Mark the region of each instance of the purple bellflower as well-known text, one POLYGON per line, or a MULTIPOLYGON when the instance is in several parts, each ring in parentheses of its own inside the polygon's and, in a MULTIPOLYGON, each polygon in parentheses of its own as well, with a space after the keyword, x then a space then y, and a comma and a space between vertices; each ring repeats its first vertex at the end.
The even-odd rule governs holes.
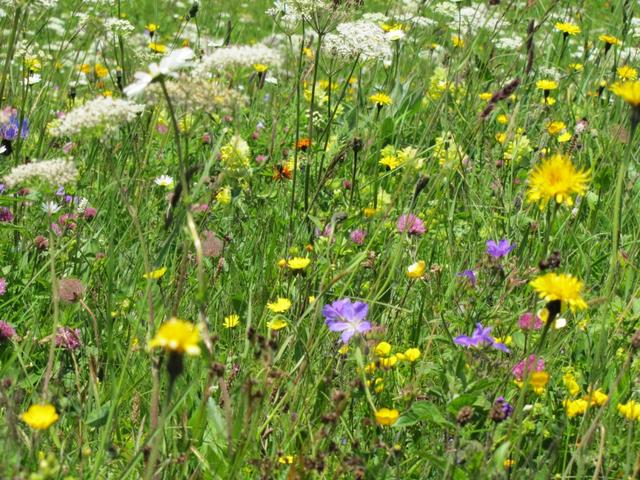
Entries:
POLYGON ((503 344, 495 341, 495 338, 490 335, 492 327, 483 327, 481 323, 477 323, 476 328, 472 335, 473 336, 461 335, 457 336, 454 340, 454 343, 464 346, 468 348, 473 347, 479 347, 483 345, 487 345, 505 352, 509 354, 510 350, 503 344))
POLYGON ((511 244, 507 239, 502 239, 497 242, 493 240, 488 240, 486 243, 486 253, 492 257, 497 259, 503 257, 507 255, 515 248, 515 244, 511 244))

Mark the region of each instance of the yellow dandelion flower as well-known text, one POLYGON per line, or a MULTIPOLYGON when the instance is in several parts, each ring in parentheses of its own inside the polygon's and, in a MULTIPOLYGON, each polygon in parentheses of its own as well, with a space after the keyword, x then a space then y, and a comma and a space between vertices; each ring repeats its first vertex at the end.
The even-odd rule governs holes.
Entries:
POLYGON ((584 65, 580 63, 573 63, 569 64, 569 69, 575 72, 582 72, 584 69, 584 65))
POLYGON ((50 404, 35 404, 30 406, 26 412, 20 415, 21 420, 25 422, 30 428, 38 430, 45 430, 55 423, 59 418, 59 417, 54 406, 50 404))
POLYGON ((159 27, 159 25, 152 23, 148 23, 150 24, 145 25, 145 29, 151 33, 158 31, 159 27))
POLYGON ((239 315, 235 314, 230 314, 232 315, 227 316, 224 318, 224 322, 223 324, 225 328, 230 329, 235 327, 239 325, 240 321, 239 315))
POLYGON ((109 73, 109 70, 104 66, 100 64, 96 64, 94 67, 94 71, 97 77, 102 78, 107 77, 109 73))
POLYGON ((559 204, 573 205, 573 195, 585 195, 591 175, 589 171, 577 170, 568 156, 557 154, 544 160, 531 171, 528 181, 527 200, 532 203, 539 202, 542 210, 552 199, 559 204))
POLYGON ((148 48, 154 52, 159 53, 165 53, 168 51, 168 47, 166 45, 155 42, 151 42, 148 44, 148 48))
POLYGON ((553 80, 544 79, 536 82, 536 88, 540 90, 542 90, 546 92, 550 91, 555 90, 559 87, 557 82, 553 80))
POLYGON ((479 94, 479 98, 484 101, 488 101, 492 98, 493 94, 490 92, 484 92, 479 94))
POLYGON ((625 66, 618 67, 616 71, 619 78, 623 80, 637 80, 637 70, 634 68, 627 65, 623 65, 625 66))
POLYGON ((569 132, 565 132, 563 133, 557 137, 557 141, 560 143, 565 143, 570 141, 573 137, 573 135, 569 132))
POLYGON ((606 34, 603 34, 598 37, 600 41, 601 41, 610 46, 613 45, 620 45, 622 44, 621 40, 614 36, 606 34))
POLYGON ((400 415, 399 410, 395 409, 382 408, 375 411, 375 418, 378 425, 385 426, 390 426, 396 423, 400 415))
POLYGON ((377 106, 378 107, 386 106, 392 104, 392 100, 390 96, 384 93, 380 92, 374 94, 369 97, 370 102, 377 106))
POLYGON ((581 28, 577 25, 571 23, 565 22, 559 22, 554 25, 555 29, 561 32, 566 35, 570 35, 573 36, 581 33, 581 28))
POLYGON ((546 127, 547 130, 550 135, 557 135, 561 133, 566 129, 566 125, 564 122, 560 121, 553 121, 549 123, 548 123, 546 127))
POLYGON ((621 98, 627 103, 636 108, 640 108, 640 81, 630 81, 621 83, 617 82, 612 85, 611 90, 613 93, 621 98))
POLYGON ((563 273, 559 274, 551 272, 543 275, 536 278, 530 282, 530 286, 537 292, 539 297, 547 302, 558 301, 568 305, 572 311, 579 309, 586 309, 588 305, 581 295, 583 283, 572 275, 563 273))
POLYGON ((277 317, 267 323, 267 327, 271 330, 277 331, 288 326, 288 322, 284 319, 281 317, 277 317))
POLYGON ((287 265, 291 270, 302 270, 306 268, 310 263, 311 261, 309 258, 305 257, 295 257, 288 260, 287 265))
POLYGON ((267 71, 269 67, 267 65, 259 63, 257 63, 253 65, 254 70, 258 73, 263 73, 267 71))
POLYGON ((452 38, 452 43, 454 47, 459 48, 463 48, 465 44, 465 43, 464 39, 456 35, 453 35, 452 38))
POLYGON ((168 322, 163 323, 154 337, 148 344, 148 349, 161 348, 167 351, 180 354, 197 355, 201 354, 199 345, 201 337, 198 327, 191 322, 175 318, 171 318, 168 322))
POLYGON ((291 308, 292 304, 290 300, 286 298, 278 297, 276 301, 267 303, 267 308, 275 313, 283 313, 287 311, 291 308))
POLYGON ((167 271, 167 267, 162 267, 160 268, 144 274, 143 273, 143 277, 146 279, 150 279, 155 280, 159 279, 163 277, 167 271))

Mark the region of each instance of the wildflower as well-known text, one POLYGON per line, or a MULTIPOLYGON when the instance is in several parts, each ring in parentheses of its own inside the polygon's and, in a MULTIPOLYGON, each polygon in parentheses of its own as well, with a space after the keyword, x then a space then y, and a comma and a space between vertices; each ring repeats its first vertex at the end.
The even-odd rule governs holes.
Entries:
POLYGON ((492 257, 496 259, 503 257, 507 255, 515 248, 515 244, 511 244, 507 239, 502 239, 497 243, 493 240, 488 240, 486 243, 486 253, 492 257))
POLYGON ((281 464, 286 464, 290 465, 293 464, 295 457, 291 455, 283 455, 278 457, 278 462, 281 464))
POLYGON ((577 25, 572 24, 567 22, 559 22, 554 25, 555 29, 561 32, 566 36, 570 35, 573 36, 578 34, 581 32, 581 28, 577 25))
POLYGON ((363 230, 357 229, 353 230, 350 234, 350 240, 357 245, 362 245, 364 242, 366 235, 366 234, 363 230))
POLYGON ((383 341, 379 343, 375 347, 374 351, 375 355, 379 357, 388 357, 391 352, 392 346, 387 342, 383 341))
POLYGON ((5 176, 3 180, 7 187, 12 188, 16 186, 25 186, 32 182, 42 182, 54 187, 64 185, 75 182, 78 172, 73 162, 65 159, 53 159, 44 161, 37 161, 16 166, 5 176))
POLYGON ((269 68, 269 66, 261 63, 255 63, 253 66, 253 68, 257 73, 262 74, 266 72, 269 68))
POLYGON ((572 396, 576 396, 580 392, 580 388, 576 380, 574 375, 571 373, 566 373, 562 378, 564 384, 567 389, 572 396))
POLYGON ((379 60, 385 62, 389 62, 393 54, 390 39, 382 28, 373 22, 366 20, 357 20, 359 21, 342 23, 337 26, 335 33, 330 33, 325 36, 324 49, 330 55, 334 57, 351 58, 359 57, 363 62, 379 60))
POLYGON ((590 402, 590 405, 594 405, 601 406, 605 405, 608 402, 609 396, 600 389, 590 392, 586 395, 585 395, 584 399, 590 402))
POLYGON ((19 137, 25 139, 28 135, 30 130, 29 127, 29 121, 24 117, 21 119, 17 109, 9 107, 0 110, 0 140, 5 140, 1 143, 4 147, 10 149, 4 154, 8 155, 11 152, 10 147, 10 143, 19 137))
POLYGON ((145 24, 145 29, 152 37, 154 33, 159 30, 160 26, 154 23, 150 23, 146 25, 145 24))
POLYGON ((473 287, 477 284, 477 279, 476 275, 474 271, 470 269, 467 269, 463 271, 458 273, 457 272, 457 276, 462 277, 467 280, 469 284, 473 287))
POLYGON ((168 76, 176 76, 176 71, 187 66, 189 61, 193 58, 194 52, 189 48, 181 48, 173 51, 162 59, 159 64, 155 63, 150 63, 148 72, 136 72, 134 76, 136 81, 125 88, 124 93, 129 97, 138 96, 152 83, 163 79, 168 76))
POLYGON ((420 358, 421 354, 420 350, 417 348, 408 348, 404 353, 405 359, 412 363, 416 361, 420 358))
POLYGON ((1 277, 0 278, 0 296, 4 295, 6 293, 7 289, 7 283, 5 278, 1 277))
POLYGON ((562 404, 565 408, 568 417, 572 418, 579 415, 583 415, 589 407, 589 403, 585 400, 581 399, 569 400, 563 400, 562 404))
POLYGON ((529 176, 529 186, 527 192, 527 198, 529 202, 540 202, 540 209, 544 208, 550 200, 554 200, 557 204, 573 205, 573 195, 584 195, 587 190, 587 185, 590 180, 590 171, 576 169, 569 157, 561 154, 557 154, 544 160, 532 170, 529 176))
POLYGON ((532 280, 530 284, 538 294, 539 297, 547 302, 559 301, 569 306, 572 311, 579 309, 587 309, 587 304, 581 295, 583 283, 576 278, 569 274, 564 274, 548 273, 532 280))
POLYGON ((311 144, 311 139, 307 138, 302 138, 297 141, 295 146, 297 150, 304 151, 308 150, 310 148, 311 144))
POLYGON ((150 280, 155 280, 159 279, 163 277, 167 271, 167 267, 162 267, 160 268, 144 274, 143 275, 144 278, 150 280))
POLYGON ((613 93, 621 98, 627 103, 631 105, 635 109, 640 109, 640 81, 630 81, 621 83, 617 82, 612 85, 611 90, 613 93))
POLYGON ((370 102, 377 106, 379 110, 382 106, 387 106, 392 104, 392 100, 390 96, 381 92, 379 92, 374 94, 369 97, 370 102))
POLYGON ((10 340, 16 336, 16 332, 13 326, 4 321, 0 320, 0 343, 2 343, 10 340))
POLYGON ((544 371, 537 371, 530 374, 529 382, 533 389, 535 393, 539 395, 543 393, 546 386, 549 380, 549 374, 544 371))
POLYGON ((287 265, 291 270, 296 271, 301 271, 305 269, 309 265, 311 261, 308 257, 295 257, 288 260, 287 265))
POLYGON ((78 350, 82 345, 80 329, 73 329, 69 327, 61 327, 57 329, 55 340, 55 345, 69 351, 78 350))
POLYGON ((500 396, 494 402, 490 411, 490 416, 493 421, 497 423, 501 422, 505 420, 511 416, 513 412, 513 407, 504 397, 500 396))
POLYGON ((65 302, 70 304, 78 302, 82 297, 84 293, 85 288, 81 281, 77 279, 73 278, 64 278, 60 280, 58 286, 58 294, 61 300, 65 302))
POLYGON ((378 425, 385 426, 390 426, 396 423, 400 415, 397 409, 382 408, 375 411, 375 418, 378 425))
POLYGON ((423 221, 418 217, 412 213, 404 214, 399 217, 396 225, 399 233, 406 233, 410 235, 422 235, 426 232, 426 228, 423 221))
POLYGON ((224 320, 223 324, 226 329, 229 329, 234 328, 239 325, 240 321, 240 317, 236 314, 232 314, 225 317, 224 320))
POLYGON ((637 70, 634 68, 627 65, 623 65, 623 66, 617 68, 617 76, 623 80, 637 80, 637 70))
POLYGON ((500 350, 509 354, 510 350, 503 344, 495 341, 495 338, 490 335, 492 327, 483 327, 481 323, 477 323, 476 328, 471 336, 464 335, 460 335, 454 338, 454 343, 468 348, 473 347, 479 347, 483 345, 487 345, 500 350))
POLYGON ((161 175, 157 177, 156 177, 154 181, 155 184, 159 186, 167 188, 171 188, 173 186, 174 182, 174 181, 173 177, 166 175, 161 175))
POLYGON ((456 35, 453 35, 452 38, 452 43, 454 47, 459 48, 463 48, 465 44, 465 43, 464 39, 456 35))
POLYGON ((545 367, 545 363, 543 359, 535 356, 533 354, 528 357, 522 360, 512 368, 512 373, 517 381, 522 382, 526 376, 529 376, 532 372, 543 371, 545 367))
POLYGON ((277 317, 267 323, 267 327, 271 330, 277 331, 288 326, 288 322, 284 319, 280 317, 277 317))
POLYGON ((344 298, 333 302, 332 304, 328 304, 323 307, 322 313, 325 318, 325 322, 331 332, 342 332, 341 337, 344 344, 348 343, 352 336, 358 333, 363 334, 370 330, 371 326, 370 322, 365 320, 368 312, 368 305, 363 302, 352 302, 349 298, 344 298))
POLYGON ((232 195, 231 188, 227 186, 222 188, 216 193, 215 197, 216 201, 222 205, 226 205, 230 204, 232 199, 232 195))
POLYGON ((640 403, 633 400, 629 400, 626 404, 618 404, 617 407, 618 412, 624 417, 629 420, 640 420, 640 403))
POLYGON ((238 135, 234 135, 227 144, 223 145, 220 149, 220 158, 223 165, 227 168, 234 171, 240 171, 250 167, 250 158, 251 152, 248 143, 243 138, 238 135))
POLYGON ((421 278, 424 274, 426 267, 425 261, 421 260, 414 263, 407 267, 406 274, 410 279, 417 279, 421 278))
POLYGON ((20 415, 20 418, 33 429, 40 430, 46 430, 57 421, 59 417, 54 406, 50 404, 35 404, 30 406, 26 412, 20 415))
POLYGON ((505 470, 508 470, 512 468, 515 464, 516 463, 515 460, 511 459, 505 459, 503 463, 503 466, 505 470))
POLYGON ((558 84, 557 82, 553 80, 544 79, 536 82, 536 88, 543 91, 547 93, 558 88, 558 84))
POLYGON ((148 348, 152 349, 160 347, 171 353, 176 353, 181 355, 186 354, 194 356, 200 354, 200 349, 199 345, 200 339, 200 332, 197 326, 187 321, 178 319, 174 317, 162 324, 160 328, 152 340, 148 343, 148 348))
POLYGON ((614 36, 607 34, 603 34, 598 37, 600 41, 604 42, 605 44, 605 48, 609 48, 612 46, 622 45, 622 41, 614 36))
POLYGON ((278 297, 276 301, 267 303, 267 308, 271 311, 275 313, 283 313, 287 311, 291 308, 292 304, 290 300, 286 298, 278 297))
POLYGON ((157 42, 151 42, 148 44, 148 48, 152 51, 156 53, 160 53, 163 54, 167 52, 169 48, 165 45, 157 42))
POLYGON ((543 322, 541 318, 537 315, 535 315, 529 312, 526 312, 519 317, 518 323, 519 327, 524 330, 538 330, 542 328, 543 322))
POLYGON ((563 132, 566 128, 566 124, 564 122, 560 121, 554 121, 547 124, 546 128, 549 134, 554 136, 559 134, 563 132))
POLYGON ((274 165, 274 172, 272 178, 275 180, 281 181, 287 179, 291 179, 293 175, 293 167, 292 162, 285 162, 285 163, 274 165))
POLYGON ((440 166, 445 169, 452 170, 460 166, 466 157, 466 156, 460 145, 456 142, 455 137, 452 132, 444 132, 443 134, 435 139, 435 144, 432 151, 433 156, 437 159, 440 166))

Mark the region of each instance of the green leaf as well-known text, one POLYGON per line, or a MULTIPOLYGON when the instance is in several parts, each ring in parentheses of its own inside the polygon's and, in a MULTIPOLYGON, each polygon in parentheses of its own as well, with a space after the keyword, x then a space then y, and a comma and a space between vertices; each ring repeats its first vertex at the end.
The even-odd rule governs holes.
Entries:
POLYGON ((105 424, 108 418, 109 413, 110 409, 110 402, 107 402, 98 409, 93 411, 88 415, 87 424, 92 427, 99 427, 105 424))
POLYGON ((455 426, 451 422, 447 420, 436 406, 426 401, 418 401, 413 404, 410 411, 420 420, 424 420, 442 426, 451 427, 455 426))

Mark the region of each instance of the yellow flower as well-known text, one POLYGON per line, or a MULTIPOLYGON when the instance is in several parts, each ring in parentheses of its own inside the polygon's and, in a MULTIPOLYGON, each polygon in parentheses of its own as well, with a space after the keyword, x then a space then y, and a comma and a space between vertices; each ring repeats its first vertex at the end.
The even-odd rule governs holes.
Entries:
POLYGON ((529 176, 529 187, 527 193, 528 202, 540 202, 540 210, 544 208, 550 200, 555 200, 558 204, 573 205, 573 195, 584 195, 587 190, 587 185, 590 180, 590 171, 577 170, 568 156, 557 154, 544 160, 532 170, 529 176))
POLYGON ((490 92, 484 92, 479 94, 479 98, 484 101, 488 101, 492 98, 493 94, 490 92))
POLYGON ((149 31, 151 33, 155 32, 159 29, 159 25, 152 23, 148 23, 150 24, 145 25, 145 29, 149 31))
POLYGON ((589 406, 589 404, 586 400, 580 399, 574 400, 565 400, 562 402, 564 407, 565 407, 566 411, 568 417, 572 418, 578 415, 583 415, 586 411, 589 406))
POLYGON ((196 355, 200 355, 200 349, 199 345, 200 339, 200 332, 197 326, 190 322, 172 317, 168 322, 163 323, 153 339, 148 344, 148 349, 153 349, 159 347, 167 351, 181 354, 196 355))
POLYGON ((554 25, 554 26, 557 30, 565 34, 566 35, 570 35, 572 36, 580 33, 582 29, 578 26, 567 22, 559 22, 554 25))
POLYGON ((556 301, 558 300, 566 304, 574 311, 577 309, 587 309, 587 304, 581 296, 581 291, 584 284, 576 278, 569 274, 548 273, 532 280, 530 284, 538 294, 539 297, 547 302, 556 301))
POLYGON ((50 404, 35 404, 30 406, 26 412, 20 415, 20 418, 33 429, 40 430, 44 430, 48 428, 57 421, 59 417, 54 406, 50 404))
POLYGON ((258 73, 263 73, 267 71, 269 67, 268 66, 264 64, 257 63, 253 65, 254 70, 258 73))
POLYGON ((367 375, 369 375, 373 374, 376 370, 376 366, 375 362, 370 362, 364 369, 364 370, 367 375))
POLYGON ((406 274, 410 279, 418 279, 422 277, 425 271, 426 267, 426 262, 422 260, 414 263, 407 267, 406 274))
POLYGON ((571 63, 573 64, 569 64, 569 68, 574 71, 577 72, 582 72, 584 69, 584 65, 580 63, 571 63))
POLYGON ((391 368, 396 365, 398 361, 398 357, 395 355, 388 356, 390 357, 380 359, 380 366, 384 368, 391 368))
POLYGON ((375 382, 374 383, 374 389, 375 393, 380 393, 384 390, 384 386, 383 379, 381 378, 376 378, 375 382))
POLYGON ((640 420, 640 403, 633 400, 631 400, 625 404, 618 404, 617 409, 620 414, 629 420, 640 420))
POLYGON ((236 327, 240 322, 239 316, 236 314, 232 314, 230 315, 225 317, 224 320, 224 327, 228 329, 236 327))
POLYGON ((558 84, 556 81, 552 80, 543 79, 536 82, 536 87, 540 90, 546 91, 546 92, 554 90, 558 88, 558 84))
POLYGON ((372 103, 379 107, 380 107, 392 104, 392 100, 390 96, 384 93, 380 92, 370 95, 369 99, 372 103))
POLYGON ((557 141, 560 143, 565 143, 569 141, 573 138, 573 135, 569 132, 565 132, 557 137, 557 141))
POLYGON ((290 309, 292 305, 291 301, 286 298, 278 297, 276 301, 267 303, 267 308, 275 313, 283 313, 290 309))
POLYGON ((91 65, 87 64, 81 64, 78 68, 78 70, 82 73, 87 74, 91 73, 91 65))
POLYGON ((162 267, 160 268, 144 274, 143 273, 143 277, 146 279, 150 279, 154 280, 162 278, 165 274, 167 270, 167 267, 162 267))
POLYGON ((509 335, 505 337, 495 337, 494 340, 496 343, 500 343, 505 345, 507 346, 511 345, 513 340, 512 336, 509 335))
POLYGON ((640 81, 630 81, 621 83, 617 82, 612 85, 611 90, 614 94, 620 97, 627 103, 636 108, 640 107, 640 81))
POLYGON ((611 35, 605 34, 603 34, 599 36, 599 40, 603 42, 608 45, 620 45, 623 43, 619 39, 611 35))
POLYGON ((507 138, 507 136, 506 134, 501 132, 502 133, 497 133, 495 136, 496 141, 501 144, 503 145, 507 138))
POLYGON ((267 327, 271 330, 277 331, 288 326, 288 322, 284 319, 281 317, 277 317, 272 320, 268 322, 267 323, 267 327))
POLYGON ((390 426, 396 423, 398 419, 400 414, 398 410, 396 409, 381 408, 381 409, 376 410, 375 415, 376 422, 380 425, 385 426, 390 426))
POLYGON ((535 393, 539 395, 543 393, 546 386, 549 380, 549 374, 544 371, 537 371, 532 373, 529 379, 529 383, 530 383, 535 393))
POLYGON ((95 73, 97 77, 102 78, 103 78, 109 75, 109 70, 104 66, 100 64, 96 64, 94 68, 95 73))
POLYGON ((584 397, 585 400, 590 402, 591 405, 604 406, 607 402, 609 397, 601 389, 597 389, 584 397))
POLYGON ((569 392, 572 396, 576 396, 580 392, 580 388, 576 380, 574 375, 571 373, 566 373, 562 378, 565 386, 569 392))
POLYGON ((548 123, 546 127, 549 134, 552 135, 557 135, 564 131, 566 129, 566 125, 564 122, 560 121, 554 121, 549 123, 548 123))
POLYGON ((388 167, 390 170, 394 170, 402 164, 402 161, 395 155, 384 155, 378 163, 381 165, 388 167))
POLYGON ((496 116, 496 118, 497 122, 502 125, 509 123, 509 118, 507 115, 503 114, 496 116))
POLYGON ((379 357, 387 357, 391 352, 392 347, 388 342, 382 341, 375 346, 374 353, 379 357))
POLYGON ((637 80, 637 71, 635 68, 625 65, 617 68, 617 73, 618 77, 624 80, 637 80))
POLYGON ((365 207, 363 210, 363 213, 366 218, 370 218, 374 216, 378 211, 376 208, 369 207, 365 207))
POLYGON ((338 351, 339 354, 342 355, 346 355, 349 351, 349 349, 348 344, 343 344, 338 351))
POLYGON ((456 35, 453 35, 452 38, 452 43, 454 47, 459 48, 463 48, 465 44, 465 43, 464 39, 456 35))
POLYGON ((295 457, 291 455, 283 455, 278 458, 278 462, 282 464, 293 464, 294 460, 295 457))
POLYGON ((151 42, 148 44, 148 48, 153 51, 157 53, 165 53, 168 51, 168 47, 166 45, 155 42, 151 42))
POLYGON ((555 104, 556 103, 556 99, 552 97, 549 96, 542 99, 541 100, 541 104, 551 106, 555 104))
POLYGON ((417 348, 408 348, 404 353, 404 355, 408 361, 413 362, 414 362, 420 358, 421 354, 420 350, 417 348))
POLYGON ((228 205, 232 201, 231 188, 228 186, 221 188, 216 194, 215 197, 216 201, 223 205, 228 205))
POLYGON ((308 258, 304 257, 295 257, 291 259, 290 259, 287 264, 290 269, 293 270, 302 270, 306 268, 310 263, 312 261, 308 258))

